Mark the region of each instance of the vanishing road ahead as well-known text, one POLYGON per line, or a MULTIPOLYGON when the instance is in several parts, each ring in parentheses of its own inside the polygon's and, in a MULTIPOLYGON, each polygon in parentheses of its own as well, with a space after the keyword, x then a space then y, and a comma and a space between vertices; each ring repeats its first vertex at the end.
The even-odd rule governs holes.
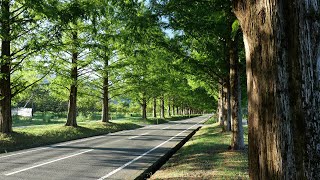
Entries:
POLYGON ((116 133, 61 143, 59 144, 31 149, 4 154, 0 154, 0 179, 19 180, 66 179, 70 180, 93 179, 135 179, 167 152, 174 147, 183 139, 193 131, 199 127, 204 121, 208 119, 209 115, 202 116, 181 121, 177 121, 166 124, 148 126, 134 130, 123 131, 116 133))

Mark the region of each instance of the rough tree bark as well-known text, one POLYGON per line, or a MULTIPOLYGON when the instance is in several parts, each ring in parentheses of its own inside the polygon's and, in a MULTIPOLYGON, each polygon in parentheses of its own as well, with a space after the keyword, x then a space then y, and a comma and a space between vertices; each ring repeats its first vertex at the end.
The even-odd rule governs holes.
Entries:
POLYGON ((153 100, 153 117, 156 118, 157 116, 157 100, 155 97, 153 100))
POLYGON ((231 94, 230 92, 231 98, 230 97, 231 103, 231 113, 232 131, 231 148, 234 150, 239 150, 244 149, 245 145, 244 144, 243 127, 242 123, 241 102, 241 96, 240 75, 239 65, 238 46, 238 39, 239 33, 237 33, 233 40, 231 42, 231 46, 229 54, 230 54, 230 86, 231 94))
MULTIPOLYGON (((78 54, 77 50, 74 50, 74 52, 72 52, 72 62, 71 77, 72 83, 70 89, 69 102, 68 109, 67 123, 64 125, 69 126, 77 127, 77 123, 76 119, 77 113, 77 87, 78 71, 77 64, 78 58, 78 54)), ((72 35, 72 39, 75 44, 77 44, 78 39, 78 35, 77 32, 73 32, 72 35)), ((76 45, 74 48, 76 49, 76 45)))
POLYGON ((319 0, 294 0, 290 1, 262 0, 258 1, 240 0, 234 0, 234 6, 235 12, 240 22, 242 28, 246 53, 248 97, 249 148, 249 173, 251 179, 320 179, 320 71, 320 12, 319 0))
POLYGON ((103 95, 102 112, 102 119, 101 117, 102 122, 109 122, 109 75, 108 71, 109 61, 108 57, 105 57, 104 66, 103 84, 103 95))
POLYGON ((12 126, 11 105, 11 101, 12 97, 11 86, 10 81, 11 83, 11 71, 11 53, 10 48, 11 44, 10 37, 10 7, 9 0, 4 0, 1 4, 1 24, 2 28, 1 29, 1 36, 2 41, 1 48, 0 71, 0 132, 3 133, 11 133, 12 131, 12 126))

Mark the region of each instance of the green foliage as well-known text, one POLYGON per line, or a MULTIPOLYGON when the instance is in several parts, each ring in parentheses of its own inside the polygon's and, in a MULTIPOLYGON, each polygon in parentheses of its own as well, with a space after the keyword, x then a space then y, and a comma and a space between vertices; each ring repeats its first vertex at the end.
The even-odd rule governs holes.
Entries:
POLYGON ((215 107, 214 99, 217 87, 217 83, 226 72, 224 44, 226 34, 224 30, 227 24, 225 20, 228 15, 225 11, 229 5, 218 1, 200 1, 195 4, 187 1, 164 1, 160 3, 140 1, 115 1, 81 0, 64 1, 54 0, 42 0, 35 2, 28 0, 13 2, 12 9, 26 7, 17 18, 30 19, 30 22, 18 23, 13 28, 13 33, 26 32, 31 29, 30 33, 25 33, 13 40, 13 49, 17 58, 13 60, 13 66, 17 65, 12 76, 13 85, 12 90, 18 92, 13 101, 13 105, 17 107, 25 106, 33 107, 35 111, 61 113, 67 111, 68 101, 71 84, 76 84, 78 91, 78 99, 77 103, 79 120, 98 119, 94 112, 101 112, 103 79, 108 77, 110 111, 120 114, 139 113, 142 99, 158 98, 164 95, 166 103, 201 111, 212 111, 215 107), (70 69, 76 65, 78 69, 78 77, 76 81, 70 78, 70 69), (172 28, 177 32, 175 37, 170 38, 163 32, 165 28, 172 28), (74 52, 78 52, 78 60, 76 64, 71 62, 72 56, 74 52), (163 17, 168 18, 168 24, 164 23, 163 17), (212 13, 205 13, 209 8, 212 13), (77 34, 77 39, 72 35, 77 34), (24 63, 19 63, 22 58, 24 63), (23 51, 18 50, 23 47, 23 51))

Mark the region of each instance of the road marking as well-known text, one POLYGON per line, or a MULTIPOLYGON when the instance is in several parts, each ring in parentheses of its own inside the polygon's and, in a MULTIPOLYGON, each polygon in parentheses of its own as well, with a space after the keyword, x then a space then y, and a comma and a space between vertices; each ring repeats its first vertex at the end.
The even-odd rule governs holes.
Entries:
POLYGON ((171 140, 183 133, 197 125, 201 123, 200 122, 179 133, 169 139, 165 141, 153 148, 139 156, 128 162, 120 167, 116 169, 104 176, 98 179, 99 180, 103 180, 111 176, 121 170, 128 166, 134 162, 138 160, 148 154, 160 147, 171 140))
POLYGON ((129 140, 136 138, 149 134, 151 132, 147 132, 147 133, 140 134, 142 135, 133 136, 127 139, 131 139, 129 140))
POLYGON ((62 143, 56 145, 52 145, 49 147, 56 147, 68 145, 76 143, 88 141, 101 138, 105 137, 107 136, 93 136, 95 137, 91 137, 83 139, 76 140, 68 142, 62 143))
POLYGON ((78 153, 64 157, 50 161, 43 163, 33 166, 23 169, 9 173, 5 174, 5 176, 9 176, 22 172, 32 169, 45 165, 56 162, 62 160, 76 156, 92 151, 93 151, 93 149, 89 149, 91 150, 88 150, 78 153))
POLYGON ((170 126, 165 127, 161 129, 164 130, 170 128, 170 126))
POLYGON ((31 150, 18 153, 8 155, 2 156, 0 156, 0 159, 9 157, 19 155, 28 153, 37 151, 47 149, 50 147, 45 147, 43 148, 39 148, 31 150))
POLYGON ((126 131, 121 131, 104 135, 100 136, 89 137, 87 138, 82 139, 74 140, 68 142, 60 143, 53 145, 48 146, 50 147, 37 148, 32 150, 26 151, 21 152, 8 155, 0 156, 0 159, 6 158, 19 155, 25 154, 37 151, 44 150, 51 148, 55 148, 56 147, 68 145, 76 143, 88 141, 101 138, 108 136, 111 136, 125 133, 130 132, 135 130, 124 130, 126 131))

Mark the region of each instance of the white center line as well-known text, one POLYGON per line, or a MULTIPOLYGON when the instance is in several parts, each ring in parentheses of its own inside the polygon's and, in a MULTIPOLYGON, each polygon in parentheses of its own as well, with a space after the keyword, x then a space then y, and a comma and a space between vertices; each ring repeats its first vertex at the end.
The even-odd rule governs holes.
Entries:
POLYGON ((99 180, 103 180, 111 176, 121 170, 128 166, 134 162, 138 160, 148 154, 160 147, 171 140, 183 133, 197 125, 201 123, 200 122, 179 133, 167 140, 163 142, 157 146, 153 148, 139 156, 123 165, 120 167, 116 169, 104 176, 98 179, 99 180))
POLYGON ((9 173, 5 174, 5 176, 9 176, 25 171, 39 167, 45 165, 56 162, 62 160, 76 156, 92 151, 94 150, 92 149, 84 151, 71 155, 67 156, 57 159, 43 163, 33 166, 23 169, 9 173))
POLYGON ((148 133, 144 133, 140 135, 129 137, 131 138, 127 138, 129 139, 132 140, 130 139, 138 138, 138 137, 146 135, 150 133, 151 132, 146 132, 148 133))

